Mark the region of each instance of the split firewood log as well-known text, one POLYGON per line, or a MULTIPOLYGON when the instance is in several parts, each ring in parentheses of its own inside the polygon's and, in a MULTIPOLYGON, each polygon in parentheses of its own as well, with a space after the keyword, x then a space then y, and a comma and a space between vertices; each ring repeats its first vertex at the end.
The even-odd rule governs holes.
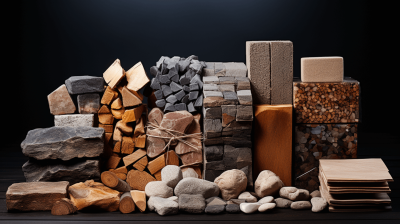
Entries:
POLYGON ((113 172, 108 171, 104 171, 101 175, 101 180, 103 184, 115 190, 122 192, 127 192, 131 190, 131 188, 128 183, 121 179, 113 172))
POLYGON ((144 171, 134 170, 130 170, 128 173, 126 182, 133 188, 131 189, 137 190, 144 191, 147 184, 148 183, 152 181, 156 181, 156 179, 148 173, 144 171))
POLYGON ((51 214, 54 215, 67 215, 72 214, 77 212, 77 208, 75 206, 71 201, 71 200, 67 198, 64 198, 59 201, 55 202, 51 210, 51 214))
POLYGON ((131 195, 130 190, 129 192, 125 192, 121 197, 120 200, 119 209, 121 213, 127 214, 132 212, 135 211, 135 204, 131 195))
POLYGON ((140 212, 144 212, 146 209, 146 195, 144 191, 135 190, 131 190, 133 191, 130 191, 132 198, 137 207, 139 208, 140 212))

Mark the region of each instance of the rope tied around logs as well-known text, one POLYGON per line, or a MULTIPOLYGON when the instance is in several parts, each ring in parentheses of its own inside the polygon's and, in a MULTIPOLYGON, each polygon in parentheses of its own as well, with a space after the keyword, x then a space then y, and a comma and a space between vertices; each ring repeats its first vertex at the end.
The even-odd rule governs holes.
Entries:
MULTIPOLYGON (((168 161, 168 152, 170 149, 171 142, 176 141, 182 142, 183 143, 195 149, 197 152, 202 150, 202 147, 200 147, 196 146, 189 142, 183 139, 190 138, 194 138, 200 140, 204 139, 203 138, 202 134, 200 131, 199 133, 187 134, 174 130, 165 128, 157 124, 152 122, 148 122, 146 128, 150 128, 150 130, 159 129, 157 130, 163 131, 169 135, 171 136, 151 135, 146 131, 146 135, 149 137, 152 137, 165 139, 169 139, 168 143, 165 146, 162 151, 165 151, 167 148, 167 156, 166 160, 168 161)), ((190 165, 194 165, 192 164, 187 164, 190 165)))

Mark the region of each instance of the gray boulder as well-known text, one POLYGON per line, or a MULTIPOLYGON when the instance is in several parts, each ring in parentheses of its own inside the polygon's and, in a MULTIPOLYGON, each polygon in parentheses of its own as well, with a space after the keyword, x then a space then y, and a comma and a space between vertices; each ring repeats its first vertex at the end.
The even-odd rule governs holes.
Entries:
POLYGON ((172 200, 164 198, 158 197, 150 197, 147 204, 150 211, 154 211, 158 213, 158 214, 162 216, 166 215, 170 215, 177 214, 179 211, 179 207, 178 203, 172 200))
POLYGON ((103 77, 85 76, 73 76, 71 77, 65 81, 65 84, 68 90, 69 94, 79 94, 90 93, 103 92, 104 90, 104 81, 103 77))
POLYGON ((173 196, 173 189, 167 185, 164 181, 150 181, 145 187, 145 192, 147 197, 155 197, 168 198, 173 196))
POLYGON ((293 201, 283 198, 277 198, 276 197, 275 202, 277 206, 275 207, 282 208, 290 208, 290 207, 293 202, 293 201))
POLYGON ((189 177, 182 179, 176 186, 174 192, 176 196, 180 197, 180 195, 185 194, 190 194, 194 195, 197 194, 201 194, 204 198, 208 198, 216 196, 218 196, 220 192, 218 185, 212 182, 206 180, 190 177, 189 177))
POLYGON ((226 209, 225 207, 226 212, 231 213, 239 213, 240 211, 240 206, 237 204, 230 204, 226 205, 226 209))
POLYGON ((217 214, 221 213, 225 211, 225 205, 209 205, 211 206, 207 206, 205 209, 205 213, 212 214, 217 214))
POLYGON ((206 206, 205 200, 203 196, 199 194, 192 195, 186 194, 181 194, 179 197, 179 210, 182 211, 190 213, 203 213, 206 206))
POLYGON ((177 185, 179 181, 183 179, 183 175, 181 170, 180 167, 179 167, 175 165, 166 165, 161 171, 161 177, 162 181, 166 183, 169 187, 173 188, 177 185))
POLYGON ((100 156, 103 152, 104 148, 104 129, 95 127, 64 127, 39 128, 29 131, 25 139, 21 144, 22 152, 26 156, 40 160, 47 159, 60 159, 65 161, 74 158, 82 158, 84 157, 91 158, 100 156))

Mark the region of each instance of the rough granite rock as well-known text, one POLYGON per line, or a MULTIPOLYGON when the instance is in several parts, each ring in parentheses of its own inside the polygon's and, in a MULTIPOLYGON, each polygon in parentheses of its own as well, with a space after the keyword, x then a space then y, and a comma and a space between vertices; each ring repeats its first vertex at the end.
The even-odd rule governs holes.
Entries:
POLYGON ((83 182, 89 179, 100 180, 100 166, 98 160, 85 160, 71 161, 61 162, 56 160, 48 161, 49 160, 43 161, 31 159, 21 167, 27 182, 50 181, 68 181, 71 185, 79 182, 83 182))
POLYGON ((182 194, 180 195, 179 196, 179 210, 182 211, 190 213, 203 213, 206 206, 205 200, 203 196, 199 194, 191 194, 193 195, 186 194, 182 194))
POLYGON ((258 176, 255 182, 255 191, 260 198, 267 196, 272 196, 278 193, 280 189, 285 185, 283 183, 277 175, 271 171, 267 170, 263 170, 258 176))
POLYGON ((212 214, 217 214, 221 213, 225 211, 225 205, 209 205, 211 206, 207 206, 205 209, 205 213, 212 214))
POLYGON ((259 212, 263 212, 274 209, 276 206, 276 204, 274 203, 265 203, 261 205, 260 206, 258 209, 259 212))
POLYGON ((257 202, 257 198, 254 196, 249 192, 245 192, 241 193, 238 197, 238 199, 243 199, 250 203, 257 202))
POLYGON ((81 94, 90 93, 103 92, 104 90, 104 81, 103 77, 87 76, 72 76, 64 82, 68 90, 69 94, 81 94))
POLYGON ((197 178, 199 177, 196 171, 192 168, 186 168, 188 169, 184 169, 182 172, 183 178, 185 178, 192 177, 197 178))
POLYGON ((76 108, 74 104, 70 95, 69 94, 67 89, 65 85, 63 84, 47 96, 50 110, 50 113, 54 115, 73 114, 76 110, 76 108))
POLYGON ((220 189, 222 197, 224 200, 228 200, 237 198, 241 192, 242 192, 246 189, 247 185, 247 178, 244 172, 240 170, 236 169, 231 169, 233 170, 228 170, 224 172, 218 177, 214 180, 214 183, 216 183, 220 189))
POLYGON ((226 205, 226 209, 225 207, 226 212, 231 213, 239 213, 240 211, 240 206, 237 204, 230 204, 226 205))
POLYGON ((183 180, 183 175, 181 170, 178 166, 174 165, 166 165, 161 171, 161 177, 162 181, 166 183, 166 185, 172 188, 176 188, 175 187, 182 178, 183 180))
POLYGON ((179 211, 179 205, 176 201, 164 198, 158 197, 153 197, 155 196, 151 197, 150 197, 147 204, 150 211, 154 211, 158 213, 158 214, 162 216, 166 215, 170 215, 177 214, 179 211))
POLYGON ((297 202, 293 202, 290 207, 292 207, 290 208, 296 210, 307 209, 311 209, 312 206, 310 202, 308 201, 295 201, 297 202))
POLYGON ((327 202, 324 198, 320 197, 313 197, 311 200, 312 208, 312 212, 320 212, 324 210, 327 206, 327 202))
POLYGON ((310 194, 311 199, 312 198, 317 197, 321 197, 321 194, 319 190, 316 190, 314 191, 310 194))
POLYGON ((173 188, 169 187, 164 181, 154 181, 147 183, 147 185, 145 187, 145 192, 147 197, 153 197, 151 196, 157 197, 168 198, 172 196, 173 196, 173 188))
POLYGON ((218 185, 212 182, 206 180, 190 177, 181 180, 176 186, 174 190, 175 195, 179 197, 183 194, 200 194, 205 198, 209 198, 214 196, 218 196, 220 192, 218 185))
POLYGON ((240 209, 242 212, 247 213, 247 214, 256 212, 260 206, 260 204, 256 203, 241 203, 240 205, 240 209))
POLYGON ((67 115, 55 115, 54 118, 54 126, 66 126, 75 127, 82 126, 93 127, 94 125, 94 114, 71 114, 67 115))
POLYGON ((275 200, 275 204, 276 203, 278 208, 290 208, 290 207, 293 202, 287 199, 283 198, 276 198, 275 200))
POLYGON ((309 199, 309 193, 307 190, 303 189, 298 189, 295 187, 282 187, 279 192, 280 196, 284 198, 286 198, 293 201, 304 201, 309 199))
POLYGON ((78 95, 77 99, 78 103, 78 109, 80 114, 93 114, 97 113, 100 108, 100 98, 99 94, 95 93, 96 94, 90 94, 78 95))
POLYGON ((31 182, 15 183, 8 187, 6 194, 6 202, 7 210, 10 211, 18 210, 21 211, 42 211, 51 210, 54 203, 62 199, 67 197, 69 183, 66 181, 61 181, 59 182, 31 182))
POLYGON ((274 203, 274 198, 271 196, 267 196, 263 198, 258 201, 259 204, 272 203, 274 203))
POLYGON ((104 129, 95 127, 53 127, 49 128, 40 128, 29 131, 25 139, 21 144, 22 151, 25 156, 31 157, 39 160, 48 159, 56 159, 69 160, 73 158, 80 158, 84 157, 91 158, 100 156, 104 149, 104 129))

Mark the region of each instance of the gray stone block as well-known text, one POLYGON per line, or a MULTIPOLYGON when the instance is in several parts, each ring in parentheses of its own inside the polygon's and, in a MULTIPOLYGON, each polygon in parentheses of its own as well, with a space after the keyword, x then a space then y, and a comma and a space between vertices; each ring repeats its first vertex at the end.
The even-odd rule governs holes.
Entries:
POLYGON ((103 77, 87 76, 73 76, 71 77, 65 81, 65 84, 70 95, 71 94, 79 94, 92 93, 103 92, 104 90, 104 81, 103 77))
POLYGON ((223 141, 223 144, 228 145, 230 145, 234 147, 252 147, 252 143, 251 140, 243 138, 233 137, 222 137, 223 141))
POLYGON ((197 99, 199 94, 199 91, 191 91, 189 94, 189 100, 192 101, 197 99))
POLYGON ((190 69, 183 75, 190 80, 197 74, 191 69, 190 69))
POLYGON ((222 115, 221 111, 222 113, 221 107, 215 107, 213 108, 203 108, 203 115, 204 119, 222 119, 222 115))
POLYGON ((206 171, 207 170, 218 170, 225 171, 225 168, 224 161, 220 160, 221 161, 205 161, 204 163, 206 171))
POLYGON ((54 126, 64 126, 75 127, 82 126, 93 127, 94 123, 94 114, 71 114, 67 115, 55 115, 54 118, 54 126))
POLYGON ((216 145, 223 144, 223 139, 221 138, 215 138, 211 139, 203 139, 203 142, 205 146, 216 145))
POLYGON ((167 97, 166 100, 168 103, 175 104, 177 101, 177 99, 175 95, 171 95, 167 97))
POLYGON ((219 84, 219 78, 216 76, 204 76, 203 79, 204 84, 219 84))
POLYGON ((216 145, 212 146, 205 146, 204 148, 204 152, 206 160, 207 161, 215 161, 222 160, 223 158, 224 151, 224 147, 221 145, 216 145))
POLYGON ((185 92, 182 90, 181 90, 175 94, 176 99, 182 102, 183 101, 181 101, 184 96, 185 96, 185 92))
POLYGON ((215 63, 211 62, 206 62, 206 66, 207 67, 203 68, 202 75, 205 76, 212 76, 216 75, 214 73, 214 67, 215 63))
POLYGON ((171 112, 175 111, 175 106, 174 105, 170 103, 166 103, 164 110, 164 112, 171 112))
POLYGON ((180 57, 179 56, 175 56, 173 57, 169 60, 168 61, 167 68, 170 69, 174 68, 179 61, 180 61, 180 57))
POLYGON ((192 59, 191 65, 190 63, 189 68, 195 71, 197 75, 198 74, 201 74, 203 67, 204 66, 200 63, 192 63, 193 61, 192 59))
POLYGON ((186 104, 184 103, 180 103, 173 106, 175 106, 175 111, 182 111, 187 110, 186 104))
POLYGON ((253 107, 251 106, 237 105, 236 121, 252 121, 253 119, 253 107))
POLYGON ((180 81, 179 81, 181 85, 188 85, 190 83, 190 79, 184 76, 181 76, 180 79, 180 81))
POLYGON ((247 77, 235 77, 237 84, 236 90, 238 91, 241 90, 251 90, 251 86, 250 81, 247 77))
POLYGON ((168 75, 161 75, 160 78, 160 80, 159 80, 161 84, 165 85, 170 84, 171 80, 170 82, 170 79, 168 75))
POLYGON ((184 87, 183 85, 183 90, 187 93, 191 92, 190 91, 190 87, 186 85, 184 87))
POLYGON ((199 89, 202 89, 203 87, 203 81, 201 79, 200 75, 196 74, 190 81, 191 84, 196 83, 199 85, 199 89))
POLYGON ((222 124, 220 119, 204 119, 204 131, 207 132, 220 132, 218 133, 222 132, 222 124))
POLYGON ((156 66, 159 70, 161 67, 161 66, 166 58, 168 57, 165 56, 161 56, 159 60, 159 61, 156 62, 156 66))
POLYGON ((222 84, 218 86, 219 90, 219 91, 224 92, 235 92, 235 85, 233 84, 222 84))
POLYGON ((241 148, 238 148, 239 152, 237 159, 237 168, 235 169, 241 169, 247 166, 251 166, 252 164, 252 153, 251 148, 245 147, 241 148))
POLYGON ((217 84, 204 84, 203 87, 203 91, 219 91, 219 88, 217 84))
POLYGON ((203 94, 200 94, 200 97, 199 95, 196 101, 195 100, 194 107, 197 108, 201 108, 203 105, 203 94))
POLYGON ((245 64, 241 62, 239 63, 231 62, 233 63, 224 63, 225 69, 226 69, 226 73, 225 76, 233 76, 246 77, 247 75, 247 68, 245 64))
POLYGON ((236 93, 234 92, 223 92, 223 95, 224 99, 228 101, 230 103, 228 104, 235 105, 238 103, 238 99, 236 93))
POLYGON ((164 95, 163 96, 163 91, 162 90, 158 90, 154 92, 155 96, 157 100, 162 100, 164 95))
POLYGON ((197 111, 194 106, 192 102, 190 102, 187 106, 187 110, 191 113, 197 112, 197 111))
POLYGON ((154 77, 156 77, 159 72, 158 68, 156 67, 158 66, 153 66, 151 67, 150 68, 150 74, 154 77))
POLYGON ((230 77, 224 76, 226 77, 218 77, 219 81, 218 85, 219 84, 236 84, 236 82, 235 77, 230 77))
POLYGON ((189 94, 188 94, 184 96, 181 101, 182 102, 186 104, 188 104, 190 102, 189 98, 189 94))
POLYGON ((226 72, 225 66, 224 63, 215 63, 215 69, 214 67, 215 76, 225 76, 226 72))
POLYGON ((212 97, 223 97, 223 93, 219 91, 203 91, 203 93, 205 98, 212 97))
POLYGON ((161 88, 162 88, 162 92, 164 97, 167 97, 173 93, 170 86, 166 85, 162 85, 161 88))
POLYGON ((230 145, 225 145, 224 148, 224 155, 223 160, 226 170, 235 169, 237 169, 237 159, 239 155, 239 149, 234 147, 230 145))
POLYGON ((190 86, 190 91, 199 91, 200 89, 199 90, 199 85, 196 83, 191 83, 190 86))
POLYGON ((236 120, 237 106, 235 105, 223 105, 221 106, 222 118, 222 126, 224 127, 228 126, 231 122, 236 120))
POLYGON ((188 60, 181 60, 178 62, 179 68, 179 72, 181 73, 185 72, 188 68, 190 64, 190 61, 188 60))
POLYGON ((179 83, 179 75, 178 74, 174 74, 176 75, 172 76, 170 80, 177 83, 178 81, 179 83))
POLYGON ((172 91, 175 93, 180 91, 184 88, 183 87, 175 82, 171 82, 170 86, 172 91))
POLYGON ((205 180, 209 181, 214 182, 214 180, 224 172, 224 170, 204 170, 203 175, 204 180, 205 180))
POLYGON ((237 94, 238 100, 240 105, 247 105, 251 106, 252 104, 252 95, 250 90, 239 90, 238 92, 237 90, 237 94))
POLYGON ((155 100, 157 101, 155 102, 157 107, 162 108, 164 108, 165 104, 166 106, 166 101, 163 99, 159 100, 155 100))
POLYGON ((159 79, 153 78, 151 81, 150 87, 155 90, 159 90, 161 87, 160 82, 157 80, 159 79))
POLYGON ((99 94, 95 93, 91 93, 91 94, 78 95, 77 99, 78 105, 78 110, 80 114, 93 114, 97 113, 100 108, 100 98, 99 94))

